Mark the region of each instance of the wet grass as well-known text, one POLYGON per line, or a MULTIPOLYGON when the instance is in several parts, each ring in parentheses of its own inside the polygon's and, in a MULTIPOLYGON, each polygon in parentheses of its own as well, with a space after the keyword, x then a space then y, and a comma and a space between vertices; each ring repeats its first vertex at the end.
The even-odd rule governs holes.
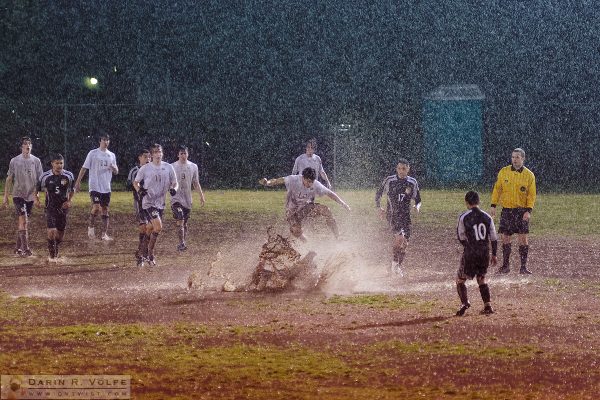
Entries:
POLYGON ((324 304, 334 304, 343 305, 362 306, 375 309, 401 310, 414 309, 423 312, 429 312, 435 305, 435 301, 430 301, 426 302, 410 296, 403 296, 399 295, 395 296, 391 296, 383 294, 378 294, 374 295, 359 295, 345 296, 335 295, 323 301, 324 304))

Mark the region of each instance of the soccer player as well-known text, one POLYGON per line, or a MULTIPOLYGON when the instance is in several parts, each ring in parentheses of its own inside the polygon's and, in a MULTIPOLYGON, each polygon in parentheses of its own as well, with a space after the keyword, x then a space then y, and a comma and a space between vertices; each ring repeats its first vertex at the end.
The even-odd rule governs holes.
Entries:
POLYGON ((375 198, 376 208, 379 210, 381 219, 386 218, 391 228, 394 238, 392 249, 393 257, 390 272, 398 275, 403 276, 401 265, 404 259, 411 233, 411 201, 414 201, 414 207, 419 213, 421 205, 421 197, 418 183, 416 179, 408 175, 410 168, 409 162, 405 159, 401 157, 396 167, 396 174, 386 177, 377 192, 375 198), (383 194, 387 194, 387 206, 385 211, 381 206, 381 198, 383 194))
POLYGON ((495 265, 497 261, 497 236, 493 220, 491 216, 479 208, 479 194, 474 191, 468 191, 465 196, 465 202, 468 210, 460 215, 457 227, 457 236, 464 249, 457 275, 456 285, 458 294, 462 305, 455 315, 462 317, 470 306, 467 293, 466 280, 476 277, 484 307, 482 314, 490 314, 494 312, 492 307, 489 287, 485 280, 488 264, 495 265), (492 247, 492 255, 490 261, 490 240, 492 247))
POLYGON ((177 247, 178 252, 187 250, 186 241, 188 229, 188 222, 192 206, 192 193, 193 189, 197 190, 199 194, 201 207, 205 205, 205 198, 199 180, 198 165, 188 160, 189 154, 187 146, 180 146, 178 149, 178 161, 171 164, 175 171, 179 185, 176 195, 171 197, 171 209, 175 220, 176 220, 179 243, 177 247))
POLYGON ((301 174, 304 169, 309 167, 314 169, 317 172, 317 176, 321 178, 328 189, 331 189, 331 184, 325 171, 323 167, 321 158, 318 155, 314 154, 317 148, 317 143, 315 137, 306 142, 306 148, 305 153, 297 157, 293 166, 292 175, 297 175, 301 174))
POLYGON ((9 201, 9 193, 12 193, 13 201, 17 217, 17 233, 15 254, 23 256, 31 256, 32 252, 29 246, 28 224, 34 202, 37 183, 43 171, 40 159, 31 154, 32 146, 31 138, 22 136, 21 141, 21 154, 15 157, 10 160, 9 167, 5 184, 2 208, 8 207, 9 201))
POLYGON ((91 240, 95 238, 95 222, 98 215, 101 214, 102 222, 102 232, 101 239, 107 241, 114 240, 108 235, 109 219, 109 207, 111 195, 111 184, 112 176, 118 174, 118 169, 115 154, 108 150, 110 142, 110 137, 106 132, 101 132, 99 139, 99 148, 89 151, 75 183, 75 190, 79 192, 81 181, 89 169, 89 192, 92 205, 91 208, 88 227, 88 236, 91 240))
MULTIPOLYGON (((137 159, 138 163, 129 172, 126 184, 126 188, 133 191, 133 206, 138 224, 139 234, 139 239, 138 250, 135 254, 136 259, 140 264, 142 257, 147 257, 147 254, 140 254, 139 251, 142 245, 146 235, 146 226, 149 222, 146 214, 142 209, 142 200, 137 190, 133 186, 133 182, 141 166, 146 165, 150 160, 150 151, 146 149, 143 149, 138 152, 137 159)), ((140 186, 144 187, 144 182, 140 181, 140 186)))
POLYGON ((327 196, 348 210, 352 209, 335 193, 316 180, 316 173, 315 169, 308 167, 303 170, 301 175, 291 175, 274 179, 262 178, 259 182, 260 185, 271 187, 285 184, 287 190, 286 205, 286 216, 287 220, 290 225, 290 231, 293 236, 305 242, 307 240, 302 231, 301 222, 308 216, 324 216, 327 224, 337 239, 339 235, 337 224, 330 210, 327 206, 314 202, 316 196, 327 196))
MULTIPOLYGON (((172 165, 163 161, 163 150, 161 144, 153 144, 151 150, 152 162, 142 166, 137 173, 133 183, 134 188, 142 198, 142 209, 148 219, 149 223, 146 226, 146 234, 138 249, 138 253, 140 256, 145 254, 149 255, 147 259, 149 266, 156 266, 156 259, 154 253, 155 244, 159 235, 162 230, 162 218, 165 206, 166 193, 169 192, 171 196, 175 196, 178 188, 178 184, 176 175, 172 165), (140 185, 143 180, 144 186, 140 185)), ((143 266, 145 259, 142 257, 138 259, 138 266, 143 266)))
POLYGON ((496 205, 501 203, 502 207, 499 230, 502 236, 503 264, 496 273, 506 273, 510 272, 511 239, 513 234, 518 233, 520 260, 520 274, 529 274, 533 273, 527 268, 529 246, 528 241, 529 223, 536 198, 536 185, 534 173, 524 166, 525 152, 522 148, 515 148, 511 156, 511 165, 505 167, 500 170, 492 192, 490 213, 492 217, 496 216, 496 205))
POLYGON ((59 246, 63 239, 67 221, 67 216, 74 194, 74 176, 70 171, 64 170, 64 158, 60 153, 52 156, 51 162, 52 168, 42 174, 35 195, 35 201, 36 207, 42 207, 39 199, 38 192, 45 191, 46 195, 45 201, 46 207, 48 248, 49 254, 48 262, 53 263, 58 262, 59 246))

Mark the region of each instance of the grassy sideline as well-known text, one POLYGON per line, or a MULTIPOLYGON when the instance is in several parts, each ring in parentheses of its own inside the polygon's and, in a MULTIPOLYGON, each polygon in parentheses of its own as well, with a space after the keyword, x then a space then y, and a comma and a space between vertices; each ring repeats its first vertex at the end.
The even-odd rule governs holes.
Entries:
MULTIPOLYGON (((321 348, 308 345, 295 335, 294 327, 277 320, 265 325, 245 326, 186 322, 170 324, 78 324, 59 326, 43 324, 44 314, 60 310, 62 303, 52 300, 10 296, 0 290, 0 374, 128 374, 132 376, 132 398, 147 399, 251 398, 292 399, 368 399, 423 398, 450 399, 549 398, 543 385, 525 387, 474 383, 470 391, 450 379, 421 385, 419 372, 401 378, 391 365, 405 359, 408 365, 426 362, 434 368, 436 363, 469 358, 463 369, 456 371, 457 379, 470 380, 481 366, 492 363, 508 368, 552 360, 560 354, 549 354, 527 343, 499 341, 493 337, 486 342, 484 351, 478 351, 479 342, 449 343, 442 340, 388 340, 360 345, 350 341, 333 342, 321 348), (286 342, 269 343, 264 337, 287 337, 286 342), (415 383, 404 386, 396 384, 400 378, 415 383)), ((579 239, 596 240, 600 237, 600 194, 547 194, 539 194, 532 224, 532 236, 571 236, 579 239)), ((199 214, 196 220, 226 223, 277 218, 283 220, 284 190, 251 190, 205 191, 207 205, 200 210, 195 193, 195 207, 199 214)), ((421 301, 391 295, 357 296, 325 299, 314 305, 308 299, 305 308, 320 307, 317 313, 350 312, 353 308, 386 309, 429 316, 431 306, 421 301)), ((423 206, 415 223, 434 226, 454 226, 458 216, 464 209, 463 192, 426 190, 422 192, 423 206)), ((352 218, 375 218, 374 191, 339 191, 339 195, 353 207, 352 218)), ((13 240, 13 212, 1 211, 0 226, 11 234, 2 236, 0 256, 5 257, 13 240)), ((131 193, 114 192, 110 206, 113 214, 131 213, 131 193)), ((75 196, 74 216, 85 216, 90 200, 85 192, 75 196)), ((342 218, 345 211, 326 199, 336 215, 342 218)), ((490 193, 482 193, 483 210, 488 210, 490 193)), ((580 398, 576 391, 562 398, 580 398)), ((443 322, 430 328, 434 333, 443 322)), ((253 307, 240 302, 239 308, 253 307)))

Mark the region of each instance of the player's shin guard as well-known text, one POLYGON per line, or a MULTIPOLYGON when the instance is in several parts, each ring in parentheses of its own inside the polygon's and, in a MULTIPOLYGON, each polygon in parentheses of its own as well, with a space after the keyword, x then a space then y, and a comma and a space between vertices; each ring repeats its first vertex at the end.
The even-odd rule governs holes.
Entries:
POLYGON ((482 300, 486 305, 490 303, 491 299, 490 291, 489 288, 488 284, 481 284, 480 286, 479 284, 479 289, 481 296, 482 300))
POLYGON ((405 249, 403 248, 401 249, 394 249, 393 254, 393 260, 397 262, 398 262, 399 265, 401 265, 405 257, 406 253, 405 249))
POLYGON ((183 245, 185 242, 185 226, 182 224, 178 226, 178 236, 180 245, 183 245))
POLYGON ((506 244, 502 244, 503 255, 503 263, 502 268, 505 269, 509 269, 510 262, 510 258, 512 247, 510 243, 506 244))
POLYGON ((148 255, 149 257, 153 257, 154 255, 154 249, 157 239, 159 235, 159 232, 152 232, 149 239, 148 248, 148 255))
POLYGON ((465 282, 457 282, 456 287, 457 285, 457 291, 460 300, 463 305, 469 304, 468 299, 468 295, 467 288, 465 282))
POLYGON ((93 213, 90 213, 89 222, 88 227, 93 228, 95 225, 97 215, 93 213))
POLYGON ((521 245, 520 247, 519 245, 519 250, 521 265, 521 269, 526 269, 527 265, 527 261, 528 257, 529 246, 527 245, 521 245))
POLYGON ((102 226, 103 231, 103 234, 107 234, 109 225, 109 215, 103 215, 101 216, 103 227, 102 226))
POLYGON ((150 236, 143 233, 144 234, 139 234, 139 239, 138 250, 136 256, 146 258, 148 257, 148 247, 150 236))

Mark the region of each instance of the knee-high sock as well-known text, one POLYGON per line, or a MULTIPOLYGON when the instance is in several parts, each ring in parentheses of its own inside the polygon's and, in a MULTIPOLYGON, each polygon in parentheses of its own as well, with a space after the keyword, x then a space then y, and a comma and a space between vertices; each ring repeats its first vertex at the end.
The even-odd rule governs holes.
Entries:
POLYGON ((20 230, 17 230, 16 239, 16 249, 18 250, 22 249, 22 246, 20 230))
POLYGON ((483 300, 484 304, 486 304, 490 303, 491 299, 491 296, 488 284, 482 284, 478 286, 480 287, 479 288, 482 300, 483 300))
POLYGON ((522 269, 526 268, 527 264, 528 254, 529 246, 527 245, 522 245, 520 246, 519 247, 519 252, 520 256, 521 266, 522 269))
POLYGON ((55 258, 57 255, 57 251, 56 240, 54 239, 48 239, 47 241, 49 254, 51 258, 55 258))
POLYGON ((401 265, 405 257, 406 252, 404 248, 402 249, 397 249, 399 250, 394 249, 393 256, 393 260, 398 262, 401 265))
POLYGON ((29 248, 27 230, 20 230, 18 231, 20 246, 19 248, 22 250, 28 250, 29 248))
POLYGON ((108 230, 109 222, 109 215, 103 215, 101 216, 103 227, 102 225, 103 234, 107 234, 108 230))
POLYGON ((96 216, 96 214, 92 213, 90 213, 89 223, 88 227, 89 225, 90 228, 95 226, 96 216))
POLYGON ((503 268, 509 268, 510 262, 511 249, 511 245, 510 243, 508 244, 504 244, 502 245, 503 255, 503 268))
POLYGON ((159 233, 157 232, 152 232, 149 239, 148 248, 148 255, 149 257, 153 257, 154 255, 154 249, 159 233))
POLYGON ((463 282, 458 283, 458 281, 456 285, 457 289, 457 292, 459 296, 462 305, 468 304, 468 294, 466 284, 463 282))
POLYGON ((180 244, 184 244, 185 242, 185 228, 183 224, 182 223, 179 227, 178 225, 178 236, 180 244))

